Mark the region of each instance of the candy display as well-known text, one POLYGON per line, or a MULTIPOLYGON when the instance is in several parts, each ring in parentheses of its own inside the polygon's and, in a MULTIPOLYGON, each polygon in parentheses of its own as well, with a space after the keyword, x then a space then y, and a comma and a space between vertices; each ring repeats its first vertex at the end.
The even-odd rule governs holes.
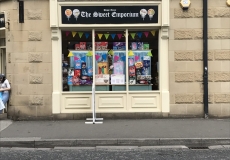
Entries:
POLYGON ((126 43, 124 42, 113 42, 113 50, 125 50, 126 48, 126 43))
POLYGON ((95 84, 110 84, 109 78, 110 80, 110 75, 108 74, 96 74, 95 77, 95 84))

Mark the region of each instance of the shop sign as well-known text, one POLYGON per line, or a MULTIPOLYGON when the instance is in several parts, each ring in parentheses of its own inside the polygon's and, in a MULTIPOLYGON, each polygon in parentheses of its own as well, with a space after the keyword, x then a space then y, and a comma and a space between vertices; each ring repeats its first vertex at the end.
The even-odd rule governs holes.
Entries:
POLYGON ((61 8, 62 24, 137 24, 158 23, 158 6, 62 6, 61 8))
POLYGON ((5 26, 5 18, 4 14, 0 14, 0 28, 4 28, 5 26))

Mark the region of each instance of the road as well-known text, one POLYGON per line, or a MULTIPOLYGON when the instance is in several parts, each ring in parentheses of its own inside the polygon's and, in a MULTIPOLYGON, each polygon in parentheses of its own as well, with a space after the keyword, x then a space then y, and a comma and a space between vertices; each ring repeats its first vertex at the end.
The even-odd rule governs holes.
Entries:
POLYGON ((98 149, 94 147, 89 148, 82 148, 78 149, 60 148, 53 149, 45 148, 36 149, 20 148, 1 148, 0 156, 0 160, 16 160, 14 159, 21 160, 186 160, 206 160, 204 159, 213 160, 230 160, 230 148, 214 149, 199 149, 195 150, 191 149, 167 149, 163 148, 159 149, 145 149, 124 147, 113 149, 104 148, 98 149))

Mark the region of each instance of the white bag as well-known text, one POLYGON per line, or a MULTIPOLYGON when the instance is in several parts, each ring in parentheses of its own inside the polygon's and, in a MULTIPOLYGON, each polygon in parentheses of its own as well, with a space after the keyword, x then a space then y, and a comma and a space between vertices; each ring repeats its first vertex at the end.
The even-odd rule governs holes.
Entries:
POLYGON ((2 100, 0 98, 0 110, 4 109, 5 107, 5 105, 4 105, 2 100))

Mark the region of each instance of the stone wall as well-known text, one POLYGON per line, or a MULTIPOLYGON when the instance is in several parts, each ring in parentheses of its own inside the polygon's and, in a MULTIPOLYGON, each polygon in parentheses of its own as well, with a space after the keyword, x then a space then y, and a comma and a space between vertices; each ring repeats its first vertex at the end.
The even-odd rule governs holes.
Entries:
MULTIPOLYGON (((192 0, 190 8, 186 11, 183 11, 180 6, 178 0, 170 0, 170 29, 169 52, 170 96, 170 116, 203 116, 203 83, 202 85, 203 77, 203 40, 202 42, 203 34, 203 5, 201 0, 192 0)), ((217 117, 230 117, 230 8, 226 4, 226 0, 208 0, 208 66, 209 72, 208 76, 209 94, 209 115, 217 117)))
POLYGON ((5 5, 5 9, 7 12, 10 28, 6 30, 7 40, 6 44, 7 48, 7 77, 11 83, 12 88, 10 100, 10 104, 8 107, 8 114, 9 118, 16 119, 26 117, 40 118, 52 116, 52 85, 51 42, 51 32, 49 24, 50 23, 49 8, 49 0, 28 0, 24 1, 24 23, 19 23, 19 17, 18 2, 15 0, 10 0, 6 2, 0 2, 1 5, 5 5))

